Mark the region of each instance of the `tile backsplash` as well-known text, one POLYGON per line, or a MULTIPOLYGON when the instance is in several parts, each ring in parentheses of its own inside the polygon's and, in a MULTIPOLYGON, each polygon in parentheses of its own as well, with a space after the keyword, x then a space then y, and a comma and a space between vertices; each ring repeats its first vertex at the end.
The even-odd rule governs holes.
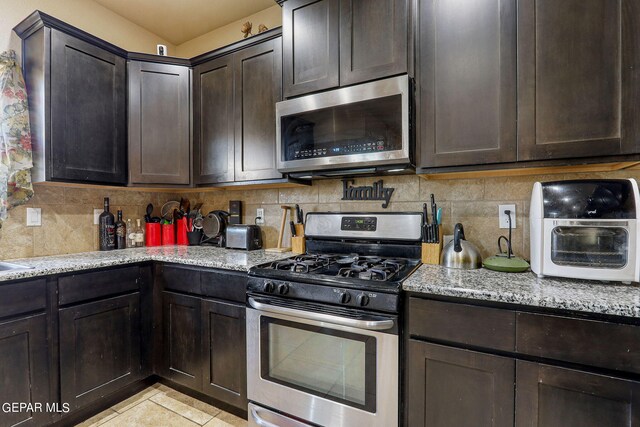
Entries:
MULTIPOLYGON (((640 178, 640 171, 626 170, 600 173, 466 179, 426 180, 416 176, 407 176, 356 178, 356 185, 369 185, 382 178, 386 187, 395 187, 388 209, 382 209, 382 201, 342 201, 342 180, 326 180, 314 181, 313 186, 277 189, 221 190, 185 193, 193 205, 198 201, 203 202, 203 212, 218 209, 228 210, 228 200, 241 200, 243 204, 243 223, 254 224, 257 207, 265 208, 265 223, 262 227, 266 247, 276 247, 282 205, 299 204, 305 212, 326 211, 421 211, 423 202, 428 202, 430 193, 434 193, 439 207, 443 208, 444 234, 451 234, 456 221, 464 224, 467 238, 478 246, 485 257, 497 252, 497 239, 508 231, 498 227, 498 204, 516 203, 517 227, 513 232, 513 247, 516 254, 529 259, 529 240, 528 213, 532 184, 537 181, 589 178, 640 178)), ((142 218, 147 204, 152 202, 158 213, 162 204, 168 200, 180 198, 180 192, 165 193, 105 188, 78 188, 49 184, 35 186, 35 197, 25 205, 12 209, 0 232, 0 259, 8 259, 80 252, 97 250, 98 239, 97 226, 93 224, 93 209, 102 209, 103 197, 110 197, 112 213, 122 208, 124 218, 142 218), (26 227, 26 207, 42 207, 42 227, 26 227)), ((289 227, 285 227, 285 245, 290 244, 289 227)))

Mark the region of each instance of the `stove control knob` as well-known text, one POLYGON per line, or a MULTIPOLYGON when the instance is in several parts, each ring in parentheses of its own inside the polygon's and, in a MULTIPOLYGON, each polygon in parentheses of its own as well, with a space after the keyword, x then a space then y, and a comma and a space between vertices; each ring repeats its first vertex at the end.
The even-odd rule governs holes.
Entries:
POLYGON ((347 304, 349 303, 351 299, 351 295, 347 292, 341 292, 339 295, 339 302, 343 304, 347 304))
POLYGON ((281 284, 280 284, 277 289, 279 294, 282 295, 286 295, 289 291, 289 284, 285 283, 281 284))
POLYGON ((269 293, 273 293, 275 291, 275 287, 274 283, 270 281, 266 281, 263 286, 263 292, 269 293))
POLYGON ((369 297, 368 296, 364 294, 359 294, 356 299, 357 305, 361 306, 365 306, 368 305, 369 301, 369 297))

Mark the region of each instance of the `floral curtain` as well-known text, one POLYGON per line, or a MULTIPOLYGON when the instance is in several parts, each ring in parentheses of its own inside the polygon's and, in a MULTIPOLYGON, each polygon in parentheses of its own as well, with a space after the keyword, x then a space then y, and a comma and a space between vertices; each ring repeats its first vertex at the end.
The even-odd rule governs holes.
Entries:
POLYGON ((31 136, 29 120, 28 104, 24 79, 16 60, 16 53, 11 50, 0 54, 0 228, 7 215, 7 211, 13 207, 27 202, 33 195, 33 187, 31 181, 32 155, 31 136))

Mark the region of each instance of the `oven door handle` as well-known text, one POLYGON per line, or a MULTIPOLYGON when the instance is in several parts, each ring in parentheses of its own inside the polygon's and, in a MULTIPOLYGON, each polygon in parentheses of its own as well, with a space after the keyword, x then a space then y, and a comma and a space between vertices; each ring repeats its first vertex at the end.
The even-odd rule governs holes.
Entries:
POLYGON ((332 323, 334 324, 368 330, 375 330, 379 331, 393 328, 395 323, 393 319, 385 319, 381 320, 377 318, 366 319, 355 319, 323 313, 319 313, 272 305, 260 302, 251 297, 248 300, 250 306, 257 310, 296 317, 309 320, 332 323))

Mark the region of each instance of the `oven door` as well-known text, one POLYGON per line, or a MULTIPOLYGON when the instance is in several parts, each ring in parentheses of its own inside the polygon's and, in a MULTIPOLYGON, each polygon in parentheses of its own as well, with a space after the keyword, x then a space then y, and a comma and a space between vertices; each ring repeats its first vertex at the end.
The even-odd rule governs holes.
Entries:
POLYGON ((398 350, 397 317, 357 314, 353 311, 319 305, 250 296, 247 312, 247 374, 249 400, 311 423, 326 426, 398 426, 398 350))
POLYGON ((407 75, 391 78, 288 100, 276 103, 277 169, 284 173, 318 171, 315 175, 327 174, 331 170, 346 169, 363 172, 390 169, 402 169, 411 165, 410 152, 410 81, 407 75))

